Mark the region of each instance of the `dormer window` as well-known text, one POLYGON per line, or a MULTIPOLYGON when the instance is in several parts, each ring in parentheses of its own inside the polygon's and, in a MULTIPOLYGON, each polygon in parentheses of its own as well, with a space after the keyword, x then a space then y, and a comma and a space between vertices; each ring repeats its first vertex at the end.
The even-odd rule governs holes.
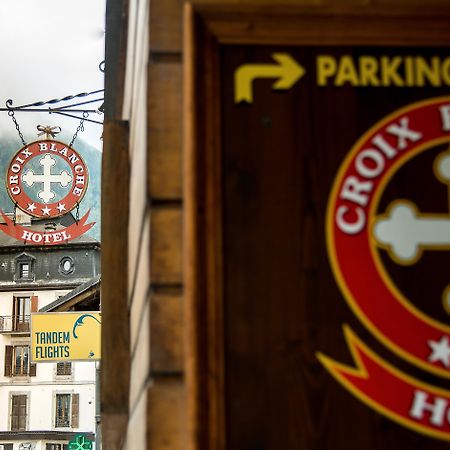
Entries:
POLYGON ((28 279, 30 276, 31 267, 29 262, 20 262, 19 265, 19 277, 28 279))
POLYGON ((34 257, 26 253, 23 253, 15 258, 15 264, 16 268, 15 273, 15 281, 33 281, 34 279, 33 267, 35 259, 34 257))

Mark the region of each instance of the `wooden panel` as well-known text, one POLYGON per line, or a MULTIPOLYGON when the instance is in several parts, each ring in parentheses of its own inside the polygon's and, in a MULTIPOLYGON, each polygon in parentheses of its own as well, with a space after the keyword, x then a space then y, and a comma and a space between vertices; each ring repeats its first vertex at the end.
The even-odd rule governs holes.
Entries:
MULTIPOLYGON (((122 450, 125 439, 128 421, 128 416, 125 414, 120 414, 106 413, 102 411, 101 421, 102 433, 102 447, 106 450, 122 450)), ((49 439, 53 439, 51 436, 49 439)))
POLYGON ((127 40, 128 10, 128 0, 107 1, 106 10, 106 34, 108 37, 105 41, 105 56, 107 63, 105 66, 105 118, 120 120, 122 117, 122 113, 124 89, 125 71, 127 40))
POLYGON ((180 450, 185 448, 184 443, 184 428, 185 394, 182 379, 176 378, 157 378, 154 383, 147 391, 147 418, 148 422, 147 431, 147 448, 154 450, 180 450))
POLYGON ((120 448, 128 411, 129 375, 129 324, 124 319, 123 311, 127 311, 127 257, 129 200, 128 195, 129 178, 128 149, 128 123, 117 121, 106 121, 104 127, 104 148, 102 173, 107 176, 102 177, 102 285, 101 289, 102 301, 102 348, 101 395, 104 432, 109 449, 120 448), (115 208, 110 208, 113 201, 115 208))
POLYGON ((33 295, 31 298, 31 312, 37 312, 38 310, 38 297, 37 295, 33 295))
MULTIPOLYGON (((271 90, 273 79, 254 82, 255 101, 250 105, 233 103, 234 72, 241 64, 270 62, 273 43, 299 44, 297 48, 282 48, 298 61, 314 63, 313 53, 323 41, 327 52, 340 51, 358 55, 362 50, 358 44, 392 39, 391 45, 378 50, 378 54, 392 54, 394 45, 435 44, 431 52, 445 53, 441 46, 449 43, 448 17, 429 11, 425 13, 397 11, 391 15, 374 10, 365 19, 360 12, 343 16, 328 12, 319 17, 289 13, 273 18, 270 11, 259 18, 232 8, 216 9, 209 7, 191 21, 197 26, 186 31, 186 162, 185 166, 186 200, 186 272, 188 345, 187 370, 191 449, 351 449, 402 448, 406 441, 411 448, 443 449, 446 443, 416 434, 383 417, 346 392, 322 368, 314 352, 325 349, 344 363, 353 363, 341 331, 342 322, 349 323, 382 357, 395 358, 369 334, 348 309, 332 276, 325 247, 324 220, 328 194, 339 165, 357 138, 380 117, 375 105, 390 111, 405 103, 430 95, 421 90, 387 90, 382 95, 371 89, 320 89, 308 77, 287 93, 271 90), (219 389, 213 390, 214 361, 220 359, 211 327, 221 326, 220 318, 225 321, 226 387, 226 441, 213 438, 215 424, 211 412, 218 403, 219 389), (222 109, 217 114, 217 79, 221 80, 222 109), (221 250, 224 254, 224 286, 220 284, 221 250), (342 40, 348 49, 329 48, 342 40), (224 316, 213 312, 221 306, 226 310, 224 316), (223 246, 220 233, 217 222, 223 223, 223 246), (222 287, 224 294, 223 304, 219 291, 222 287), (241 42, 259 44, 252 47, 241 42)), ((395 359, 396 367, 418 376, 405 362, 395 359)), ((314 73, 313 64, 306 72, 314 73)))
POLYGON ((151 357, 151 368, 152 372, 161 372, 165 373, 174 372, 182 372, 183 368, 183 349, 182 304, 182 299, 181 292, 169 292, 154 293, 151 299, 150 325, 151 335, 150 339, 151 347, 150 353, 151 357))
MULTIPOLYGON (((377 354, 391 362, 395 359, 373 338, 368 336, 343 299, 331 270, 326 244, 326 210, 331 186, 341 164, 357 139, 384 115, 415 101, 446 94, 446 86, 407 91, 390 86, 340 89, 331 87, 325 90, 316 85, 314 77, 304 79, 284 93, 271 89, 271 81, 261 80, 253 85, 254 98, 251 105, 236 104, 233 95, 235 69, 245 63, 270 60, 272 46, 222 46, 221 53, 223 114, 222 119, 224 250, 224 288, 226 368, 227 448, 318 450, 377 449, 381 445, 386 450, 399 449, 407 439, 416 439, 416 449, 445 449, 448 443, 427 438, 395 423, 385 427, 383 418, 374 414, 373 409, 349 395, 320 365, 315 352, 324 351, 341 361, 350 362, 348 347, 341 332, 342 323, 349 324, 377 354), (340 433, 338 424, 351 423, 355 426, 351 436, 340 433)), ((445 269, 450 257, 439 254, 429 261, 406 268, 387 260, 382 264, 406 298, 423 311, 430 313, 444 324, 448 317, 438 302, 430 302, 430 298, 439 299, 449 279, 445 269), (423 284, 427 285, 427 297, 418 294, 423 284), (435 293, 429 286, 437 286, 435 293)), ((383 193, 378 214, 386 211, 390 202, 402 198, 413 202, 419 210, 441 211, 447 207, 446 193, 434 188, 435 177, 431 169, 441 147, 427 159, 415 159, 383 193)), ((436 55, 445 60, 448 49, 408 47, 396 48, 380 46, 369 50, 371 55, 407 55, 416 52, 428 59, 436 55)), ((323 46, 280 47, 297 61, 303 61, 306 73, 311 75, 323 46)), ((326 50, 332 55, 351 54, 356 59, 362 50, 357 46, 344 46, 326 50)), ((395 360, 394 366, 419 379, 422 373, 395 360)), ((365 283, 372 283, 371 276, 367 271, 365 283)), ((386 306, 385 314, 395 314, 386 306)), ((388 390, 387 383, 378 388, 388 390)))
POLYGON ((185 68, 184 77, 185 99, 184 107, 185 121, 184 127, 185 145, 184 181, 185 185, 184 260, 185 280, 186 374, 188 398, 188 449, 221 450, 225 448, 224 400, 223 385, 223 344, 222 281, 221 198, 220 183, 221 175, 220 154, 217 149, 219 142, 218 132, 220 123, 219 106, 219 84, 217 48, 215 39, 203 27, 199 26, 191 4, 186 4, 185 27, 185 68))
POLYGON ((444 45, 450 34, 448 23, 448 12, 441 8, 412 6, 407 9, 400 6, 370 8, 347 4, 334 4, 320 9, 306 6, 299 8, 292 5, 277 6, 271 4, 265 6, 241 5, 239 13, 229 5, 199 5, 198 9, 208 22, 208 28, 221 43, 235 44, 302 45, 335 45, 338 40, 341 44, 376 45, 387 43, 394 45, 444 45), (409 29, 414 31, 404 35, 398 34, 398 29, 409 29), (376 33, 382 17, 382 33, 376 33), (283 19, 283 27, 276 25, 283 19))
POLYGON ((449 4, 447 0, 429 0, 425 1, 421 0, 372 0, 373 5, 386 5, 384 6, 400 5, 408 7, 412 6, 416 6, 423 7, 425 10, 427 7, 440 6, 448 7, 449 4))
MULTIPOLYGON (((182 51, 182 23, 181 16, 183 0, 159 0, 151 2, 150 31, 150 47, 152 52, 171 53, 178 53, 182 51)), ((398 0, 390 2, 389 0, 283 0, 283 5, 297 5, 301 6, 314 5, 314 6, 331 4, 340 5, 366 5, 377 2, 388 4, 407 2, 407 0, 398 0)), ((272 5, 277 2, 271 0, 196 0, 196 5, 203 4, 252 5, 272 5)), ((433 0, 433 4, 445 4, 445 0, 433 0)), ((423 0, 415 0, 415 3, 420 5, 423 0)))
POLYGON ((182 21, 181 16, 182 6, 183 0, 158 0, 150 2, 150 48, 152 52, 181 52, 181 25, 182 21))
POLYGON ((151 282, 158 284, 177 284, 181 283, 182 276, 181 259, 181 226, 182 214, 181 209, 177 207, 169 208, 170 207, 158 208, 154 207, 151 213, 151 230, 150 234, 151 250, 151 282))
POLYGON ((71 427, 74 428, 78 428, 79 426, 79 400, 80 394, 76 393, 75 392, 72 396, 71 418, 71 427))
MULTIPOLYGON (((196 0, 195 5, 208 4, 212 4, 225 5, 223 4, 232 5, 259 5, 257 6, 266 5, 274 5, 274 0, 229 0, 225 2, 222 0, 196 0)), ((282 4, 287 5, 291 4, 298 5, 318 5, 325 4, 329 2, 328 0, 283 0, 282 4)), ((344 2, 347 0, 343 0, 344 2)))
POLYGON ((165 199, 181 198, 182 193, 181 182, 181 113, 182 93, 181 76, 182 66, 178 63, 152 63, 149 68, 149 84, 148 89, 149 115, 148 119, 149 129, 148 143, 149 147, 149 193, 152 198, 165 199))
POLYGON ((7 377, 11 377, 12 375, 12 371, 13 351, 13 346, 9 345, 5 345, 5 353, 4 372, 4 376, 7 377))

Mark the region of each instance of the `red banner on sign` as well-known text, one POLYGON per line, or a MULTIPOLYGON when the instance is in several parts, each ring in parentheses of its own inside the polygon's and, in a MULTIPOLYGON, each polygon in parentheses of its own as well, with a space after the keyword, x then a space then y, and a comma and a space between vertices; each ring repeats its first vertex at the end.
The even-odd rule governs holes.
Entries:
POLYGON ((95 221, 86 225, 90 211, 90 210, 77 222, 59 231, 35 231, 28 227, 24 227, 13 222, 1 209, 0 212, 6 224, 0 224, 1 230, 10 236, 20 241, 31 244, 38 245, 52 245, 63 244, 80 236, 90 230, 95 225, 95 221))
POLYGON ((450 392, 422 382, 401 372, 382 359, 367 347, 348 326, 344 326, 344 331, 347 342, 356 365, 356 367, 351 367, 335 361, 320 353, 316 355, 332 376, 354 395, 375 410, 402 425, 421 433, 434 437, 450 441, 450 392))

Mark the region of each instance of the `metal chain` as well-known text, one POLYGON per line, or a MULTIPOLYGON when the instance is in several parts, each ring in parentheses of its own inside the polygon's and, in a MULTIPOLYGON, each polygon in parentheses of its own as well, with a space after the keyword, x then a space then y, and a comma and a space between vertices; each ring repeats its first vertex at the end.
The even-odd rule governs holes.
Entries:
POLYGON ((83 112, 83 116, 78 127, 77 128, 71 141, 69 145, 70 148, 71 146, 72 148, 73 144, 77 138, 78 134, 81 130, 82 133, 84 130, 84 121, 89 117, 89 113, 87 112, 83 112))
POLYGON ((26 146, 27 144, 21 131, 18 123, 15 117, 14 111, 13 110, 9 110, 8 113, 12 120, 15 125, 16 129, 23 144, 23 146, 26 146))
POLYGON ((78 225, 79 219, 79 204, 77 201, 76 208, 76 213, 75 220, 78 225))

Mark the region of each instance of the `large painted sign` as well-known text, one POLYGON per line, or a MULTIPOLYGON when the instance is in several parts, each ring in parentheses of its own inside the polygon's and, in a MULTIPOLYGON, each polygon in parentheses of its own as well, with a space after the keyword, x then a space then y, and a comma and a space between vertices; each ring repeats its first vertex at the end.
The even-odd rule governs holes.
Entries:
POLYGON ((285 448, 329 449, 334 448, 401 449, 409 439, 421 448, 444 449, 450 440, 450 276, 450 59, 448 49, 442 46, 282 45, 256 45, 226 46, 221 51, 221 65, 224 69, 220 123, 224 130, 221 142, 224 246, 227 391, 230 397, 227 414, 236 432, 230 445, 270 446, 273 441, 285 448), (263 435, 266 414, 254 412, 262 392, 274 419, 273 434, 263 435), (289 433, 298 425, 299 435, 289 433), (242 417, 252 417, 242 426, 242 417))
POLYGON ((95 223, 88 223, 89 210, 82 218, 78 217, 79 206, 88 188, 89 178, 87 166, 78 152, 74 149, 61 142, 48 140, 34 142, 20 149, 14 156, 7 170, 6 177, 6 189, 15 206, 30 216, 36 219, 49 220, 65 215, 75 210, 77 215, 75 222, 60 229, 49 231, 42 231, 20 225, 1 211, 5 224, 1 229, 9 235, 21 241, 32 244, 45 245, 53 245, 69 241, 80 236, 90 230, 95 223))
MULTIPOLYGON (((450 97, 440 97, 408 105, 380 121, 359 139, 341 166, 330 196, 327 219, 327 234, 329 255, 335 277, 346 300, 362 323, 387 347, 409 362, 441 377, 450 378, 450 326, 431 317, 416 307, 392 280, 381 259, 378 249, 384 249, 394 264, 405 266, 413 265, 421 259, 424 253, 450 249, 450 210, 444 214, 422 211, 411 199, 400 197, 389 202, 385 210, 379 211, 380 199, 389 183, 408 162, 425 152, 438 149, 430 168, 438 183, 442 183, 450 195, 450 97)), ((356 363, 356 369, 340 364, 321 354, 319 358, 334 377, 359 398, 385 415, 406 426, 429 435, 450 440, 450 392, 422 382, 401 372, 375 354, 347 327, 344 332, 356 363)), ((442 291, 443 309, 449 309, 449 288, 442 291)))
POLYGON ((33 313, 31 316, 31 353, 33 362, 79 361, 86 361, 99 360, 101 355, 101 314, 94 312, 63 312, 61 313, 33 313))

